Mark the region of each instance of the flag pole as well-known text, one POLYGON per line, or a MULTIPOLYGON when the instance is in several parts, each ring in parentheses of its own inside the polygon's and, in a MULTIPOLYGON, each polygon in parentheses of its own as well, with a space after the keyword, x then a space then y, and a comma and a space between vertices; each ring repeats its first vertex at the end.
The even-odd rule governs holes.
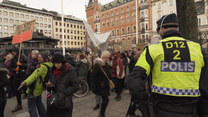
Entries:
POLYGON ((64 22, 63 9, 63 0, 61 0, 61 5, 62 19, 62 45, 63 51, 63 55, 65 55, 65 45, 64 32, 64 22))

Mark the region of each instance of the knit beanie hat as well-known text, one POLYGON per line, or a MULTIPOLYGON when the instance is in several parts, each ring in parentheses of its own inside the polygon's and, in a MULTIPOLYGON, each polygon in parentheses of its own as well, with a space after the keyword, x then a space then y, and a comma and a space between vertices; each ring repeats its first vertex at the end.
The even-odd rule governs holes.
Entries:
POLYGON ((177 17, 175 13, 170 14, 166 15, 165 15, 157 21, 157 32, 160 30, 161 26, 165 28, 176 27, 178 27, 178 21, 177 17))
POLYGON ((55 63, 61 63, 65 64, 66 62, 65 57, 60 53, 55 53, 52 59, 52 62, 55 63))

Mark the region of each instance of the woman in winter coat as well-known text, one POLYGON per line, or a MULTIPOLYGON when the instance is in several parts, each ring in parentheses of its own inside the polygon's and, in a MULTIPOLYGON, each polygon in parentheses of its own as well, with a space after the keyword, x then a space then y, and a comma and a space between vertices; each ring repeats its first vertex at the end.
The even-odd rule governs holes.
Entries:
MULTIPOLYGON (((51 62, 47 62, 48 60, 48 54, 45 52, 40 52, 38 56, 38 59, 39 65, 36 69, 27 79, 23 81, 18 89, 19 90, 24 86, 29 86, 34 83, 35 83, 35 86, 32 88, 34 88, 32 92, 33 94, 34 95, 28 98, 28 109, 30 116, 31 117, 38 117, 38 113, 39 115, 39 117, 45 117, 46 115, 46 110, 44 105, 43 104, 42 99, 42 95, 41 95, 44 89, 43 85, 45 77, 46 77, 49 70, 48 67, 51 68, 53 66, 51 62)), ((26 92, 27 92, 28 95, 31 90, 31 87, 28 87, 26 92)))
POLYGON ((111 73, 107 64, 108 59, 109 61, 110 53, 107 51, 103 51, 101 55, 101 60, 100 58, 96 58, 95 60, 95 64, 93 68, 91 79, 91 84, 93 93, 102 97, 101 109, 98 117, 105 117, 105 111, 107 107, 109 100, 108 96, 110 95, 110 90, 108 78, 111 79, 112 79, 111 73))
POLYGON ((118 77, 121 77, 123 73, 124 69, 123 61, 120 57, 120 54, 118 52, 114 52, 113 57, 114 57, 113 59, 112 74, 115 85, 115 91, 117 95, 114 99, 117 99, 115 100, 120 101, 121 99, 121 94, 123 89, 124 79, 121 78, 120 80, 118 77), (120 69, 118 74, 117 72, 118 67, 119 68, 120 69))
POLYGON ((5 89, 4 91, 4 87, 8 85, 8 80, 6 74, 9 73, 9 70, 5 68, 4 67, 3 61, 4 63, 3 58, 0 58, 0 117, 4 117, 4 111, 6 104, 7 99, 5 89))
MULTIPOLYGON (((72 95, 79 89, 78 82, 79 84, 79 80, 77 77, 75 70, 72 66, 67 63, 63 55, 59 53, 55 53, 52 59, 53 65, 54 65, 52 69, 52 75, 50 78, 48 83, 47 84, 48 90, 55 94, 55 93, 60 95, 59 99, 58 97, 57 100, 57 104, 60 105, 65 103, 64 100, 65 99, 67 98, 68 100, 67 105, 68 103, 67 108, 61 108, 61 106, 59 106, 51 107, 48 103, 47 108, 47 112, 46 117, 72 117, 73 104, 72 99, 72 95)), ((48 95, 48 100, 50 99, 50 95, 48 95)))
MULTIPOLYGON (((14 82, 13 84, 14 80, 14 74, 11 72, 10 71, 7 75, 7 77, 9 80, 9 84, 7 86, 8 98, 10 98, 15 95, 14 82)), ((6 59, 4 63, 5 68, 9 69, 9 68, 11 61, 11 60, 13 56, 11 54, 7 54, 9 55, 6 55, 5 59, 6 57, 6 59)))

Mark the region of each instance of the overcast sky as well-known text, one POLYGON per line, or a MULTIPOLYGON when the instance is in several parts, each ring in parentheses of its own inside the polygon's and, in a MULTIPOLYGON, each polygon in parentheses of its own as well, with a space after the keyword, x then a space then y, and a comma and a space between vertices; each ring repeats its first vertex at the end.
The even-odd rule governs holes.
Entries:
MULTIPOLYGON (((64 14, 70 15, 74 15, 74 16, 79 18, 82 19, 86 19, 85 6, 89 1, 90 0, 63 0, 64 6, 64 14)), ((26 4, 28 8, 29 7, 40 9, 45 8, 47 10, 51 10, 56 11, 60 13, 61 13, 61 0, 10 0, 13 1, 20 2, 22 4, 26 4)), ((105 4, 114 0, 100 0, 98 1, 102 4, 105 4)), ((0 0, 1 2, 4 0, 0 0)))

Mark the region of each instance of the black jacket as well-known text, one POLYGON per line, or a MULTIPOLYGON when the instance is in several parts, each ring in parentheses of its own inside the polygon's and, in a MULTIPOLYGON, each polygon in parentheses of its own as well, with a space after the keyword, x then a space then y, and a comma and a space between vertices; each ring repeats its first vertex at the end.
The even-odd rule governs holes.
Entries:
MULTIPOLYGON (((141 67, 138 66, 137 65, 129 75, 127 79, 127 80, 126 84, 130 91, 133 97, 138 100, 142 100, 144 98, 145 90, 144 86, 145 84, 145 80, 147 76, 146 74, 146 70, 141 67)), ((198 101, 199 98, 191 97, 176 97, 164 95, 153 93, 152 96, 154 101, 165 101, 170 102, 176 104, 190 104, 198 101)), ((200 82, 200 90, 203 90, 201 89, 203 86, 204 93, 205 91, 208 95, 208 82, 207 77, 203 76, 204 73, 207 73, 207 69, 206 71, 203 67, 201 75, 202 73, 202 75, 200 79, 206 82, 200 82)), ((166 33, 163 37, 163 39, 169 37, 175 36, 176 37, 182 37, 181 33, 177 31, 172 31, 174 30, 166 32, 166 33)), ((154 65, 150 55, 149 54, 147 50, 146 58, 149 64, 152 69, 153 66, 154 65)), ((203 53, 205 63, 205 67, 207 67, 208 66, 206 60, 207 62, 207 59, 203 53)), ((203 93, 202 91, 201 93, 203 93)))
POLYGON ((21 55, 20 59, 20 63, 23 64, 19 67, 19 71, 18 74, 16 74, 17 72, 16 71, 18 59, 18 54, 17 56, 13 56, 13 59, 12 57, 11 62, 9 68, 10 72, 14 73, 14 77, 16 77, 20 78, 24 80, 27 67, 27 57, 25 55, 21 55))
POLYGON ((109 66, 104 63, 104 61, 102 59, 98 58, 95 59, 95 64, 93 68, 91 79, 91 85, 93 93, 94 93, 101 96, 109 96, 110 94, 109 82, 107 78, 101 68, 102 67, 106 74, 109 78, 110 79, 112 79, 112 77, 109 66))
MULTIPOLYGON (((73 93, 74 93, 79 89, 79 85, 78 85, 80 80, 78 79, 75 71, 72 65, 67 64, 62 67, 61 69, 62 73, 59 79, 58 80, 54 74, 52 74, 52 75, 49 80, 50 81, 54 84, 55 84, 55 87, 53 88, 48 88, 48 90, 52 90, 53 92, 57 92, 61 93, 69 98, 70 98, 70 104, 71 104, 70 108, 66 109, 50 108, 48 107, 47 113, 47 117, 71 117, 73 106, 72 97, 73 93)), ((52 69, 52 73, 55 73, 53 71, 52 69)))
POLYGON ((2 98, 6 98, 6 93, 4 89, 4 87, 8 85, 8 80, 6 74, 9 73, 9 70, 5 68, 0 68, 0 101, 2 98))

